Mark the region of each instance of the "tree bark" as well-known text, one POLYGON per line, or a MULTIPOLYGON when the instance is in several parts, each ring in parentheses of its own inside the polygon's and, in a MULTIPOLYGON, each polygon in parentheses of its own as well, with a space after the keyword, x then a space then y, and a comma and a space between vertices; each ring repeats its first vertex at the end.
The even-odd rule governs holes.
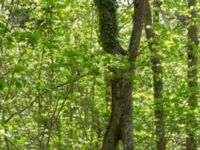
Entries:
POLYGON ((197 95, 198 91, 197 75, 197 50, 199 42, 198 39, 197 26, 196 21, 194 21, 197 16, 196 10, 191 8, 193 7, 195 8, 197 2, 195 1, 197 0, 188 0, 188 9, 190 9, 189 12, 191 16, 189 21, 188 32, 188 46, 187 44, 188 52, 188 78, 189 98, 188 100, 189 110, 187 114, 186 125, 186 135, 187 133, 186 142, 186 150, 197 150, 197 144, 195 138, 195 128, 197 124, 195 117, 195 115, 193 111, 197 108, 197 95))
POLYGON ((103 150, 115 150, 120 139, 123 141, 124 147, 125 150, 133 150, 133 142, 132 135, 133 137, 132 124, 132 103, 131 96, 132 92, 131 87, 131 83, 129 80, 130 78, 125 79, 122 75, 121 70, 117 70, 115 71, 116 75, 116 78, 111 81, 112 99, 112 108, 110 121, 106 133, 104 137, 103 148, 103 150))
POLYGON ((112 107, 110 121, 104 137, 102 150, 116 150, 119 140, 122 140, 123 144, 124 150, 134 150, 133 140, 133 136, 132 113, 132 76, 134 72, 135 62, 138 52, 140 40, 142 29, 143 16, 144 10, 144 0, 135 1, 134 5, 133 28, 131 37, 129 47, 127 51, 123 49, 118 40, 118 30, 116 14, 117 8, 117 4, 116 0, 94 0, 98 10, 99 15, 100 41, 105 52, 109 53, 113 55, 128 55, 129 62, 130 64, 128 68, 124 69, 115 67, 116 68, 110 68, 114 75, 113 79, 111 81, 111 92, 112 98, 111 96, 112 107))
MULTIPOLYGON (((163 90, 162 71, 161 63, 161 59, 159 55, 158 54, 158 50, 156 47, 157 43, 155 39, 155 35, 156 36, 153 29, 153 25, 151 11, 150 5, 148 1, 146 1, 146 5, 145 22, 145 28, 146 36, 148 40, 149 44, 149 48, 151 52, 152 56, 151 58, 153 75, 154 96, 154 98, 155 111, 154 112, 155 116, 156 136, 157 150, 166 150, 166 146, 165 129, 164 113, 163 102, 163 95, 162 97, 163 90)), ((155 14, 154 19, 158 24, 159 20, 159 13, 157 10, 160 4, 157 2, 155 5, 156 8, 154 14, 155 14)))

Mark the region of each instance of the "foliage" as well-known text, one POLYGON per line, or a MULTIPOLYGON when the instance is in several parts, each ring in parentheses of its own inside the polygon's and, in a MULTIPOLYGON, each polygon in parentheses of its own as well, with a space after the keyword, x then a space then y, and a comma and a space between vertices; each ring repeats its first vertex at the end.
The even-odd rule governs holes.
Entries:
MULTIPOLYGON (((44 1, 40 0, 22 0, 20 1, 12 0, 10 1, 1 1, 0 24, 0 106, 1 110, 0 129, 0 149, 21 149, 25 150, 46 149, 92 149, 90 150, 100 149, 103 137, 107 124, 111 106, 110 101, 105 98, 110 99, 110 90, 107 85, 107 81, 113 77, 108 68, 115 66, 122 67, 127 67, 127 60, 126 56, 112 56, 105 53, 99 45, 98 38, 98 20, 94 5, 92 0, 67 0, 65 1, 53 0, 44 1)), ((187 103, 188 96, 187 73, 187 52, 186 45, 188 41, 186 27, 188 23, 184 24, 180 21, 176 14, 181 15, 188 15, 187 5, 186 1, 176 1, 165 0, 162 5, 161 20, 159 24, 155 24, 155 29, 157 36, 159 55, 162 59, 164 91, 163 93, 164 99, 167 145, 167 149, 184 149, 185 145, 185 121, 188 110, 187 103)), ((133 111, 135 148, 139 150, 146 149, 155 149, 155 128, 154 124, 153 85, 151 65, 151 56, 145 36, 143 34, 140 48, 136 70, 133 80, 133 111)), ((123 47, 127 47, 131 31, 131 25, 132 5, 119 1, 119 8, 117 14, 117 19, 120 27, 119 32, 120 43, 123 47)), ((197 122, 200 122, 200 106, 192 112, 197 117, 197 122)), ((200 144, 200 127, 198 123, 196 132, 199 147, 200 144)), ((200 26, 200 12, 192 22, 197 22, 200 26)), ((200 10, 200 3, 199 1, 197 7, 192 9, 200 10)), ((199 45, 196 54, 199 58, 199 45)), ((198 71, 200 64, 198 59, 198 71)), ((197 77, 200 78, 200 70, 197 77)))

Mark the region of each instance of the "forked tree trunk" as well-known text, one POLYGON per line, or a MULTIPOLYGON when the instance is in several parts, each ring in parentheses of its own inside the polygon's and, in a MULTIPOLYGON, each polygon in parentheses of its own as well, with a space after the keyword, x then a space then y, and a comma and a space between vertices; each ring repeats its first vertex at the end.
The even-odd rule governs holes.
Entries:
POLYGON ((115 150, 117 147, 118 141, 121 139, 123 141, 124 149, 127 150, 133 150, 133 140, 132 138, 133 134, 132 127, 133 129, 132 122, 132 102, 131 97, 132 91, 130 78, 125 78, 123 77, 123 73, 119 70, 120 71, 116 73, 116 78, 111 81, 112 95, 112 108, 110 122, 105 135, 103 145, 103 150, 115 150))
POLYGON ((195 129, 198 123, 196 121, 194 111, 197 107, 198 106, 197 103, 198 83, 197 74, 197 51, 199 42, 198 39, 197 27, 195 19, 197 17, 196 10, 194 9, 196 5, 196 0, 188 0, 188 8, 190 9, 189 12, 191 15, 189 22, 188 31, 188 55, 188 81, 189 93, 190 93, 188 101, 189 109, 187 116, 186 123, 186 135, 187 133, 186 142, 186 150, 197 150, 197 144, 195 138, 195 129))
MULTIPOLYGON (((152 56, 151 58, 153 75, 153 79, 154 95, 154 108, 155 120, 156 134, 156 138, 157 150, 165 150, 166 148, 165 128, 164 112, 163 103, 163 98, 162 94, 163 90, 162 73, 161 60, 160 56, 158 54, 158 49, 156 49, 156 45, 155 34, 153 29, 153 25, 151 11, 150 5, 148 1, 146 1, 146 5, 145 22, 145 29, 147 38, 149 41, 149 48, 151 51, 152 56)), ((158 8, 160 4, 158 2, 153 6, 157 7, 154 12, 154 20, 157 24, 159 21, 159 15, 158 8)))
POLYGON ((137 57, 140 40, 141 35, 143 18, 144 8, 144 0, 137 0, 134 4, 133 28, 131 37, 129 47, 127 51, 122 48, 118 40, 118 31, 117 20, 116 16, 117 4, 116 0, 94 0, 98 10, 99 16, 100 41, 105 52, 109 53, 115 56, 118 55, 127 55, 129 60, 130 66, 126 69, 118 68, 116 67, 111 69, 114 75, 113 79, 111 81, 111 89, 112 97, 111 99, 112 103, 112 107, 110 121, 104 137, 103 145, 102 150, 117 150, 119 140, 122 140, 123 144, 124 150, 134 150, 133 139, 132 112, 132 76, 134 72, 135 64, 136 57, 137 57))

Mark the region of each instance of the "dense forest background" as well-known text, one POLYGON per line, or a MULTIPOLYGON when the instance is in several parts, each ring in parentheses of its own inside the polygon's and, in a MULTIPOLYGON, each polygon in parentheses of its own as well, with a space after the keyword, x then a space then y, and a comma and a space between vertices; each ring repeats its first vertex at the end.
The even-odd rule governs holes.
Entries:
MULTIPOLYGON (((200 109, 199 96, 200 58, 199 36, 200 16, 200 0, 161 0, 137 0, 133 1, 125 0, 22 0, 0 0, 0 112, 0 150, 7 150, 83 150, 102 150, 109 150, 108 142, 114 139, 119 149, 131 150, 133 147, 126 146, 126 141, 134 141, 134 150, 140 150, 200 150, 200 109), (121 96, 130 100, 134 105, 130 103, 129 119, 132 131, 128 133, 121 127, 126 125, 123 116, 116 128, 116 133, 107 141, 106 135, 112 135, 112 120, 110 114, 115 118, 113 102, 115 97, 114 84, 122 83, 121 96), (129 82, 130 89, 122 87, 127 83, 121 78, 126 78, 129 82), (131 137, 127 139, 123 136, 131 133, 131 137), (117 52, 109 52, 112 46, 117 52), (113 47, 120 42, 120 47, 113 47), (124 93, 132 94, 131 98, 124 93), (124 53, 119 51, 125 49, 124 53), (134 36, 137 43, 134 43, 134 36), (141 31, 141 36, 137 36, 141 31)), ((116 106, 121 110, 124 106, 123 101, 116 106)), ((129 111, 126 107, 125 111, 129 111)))

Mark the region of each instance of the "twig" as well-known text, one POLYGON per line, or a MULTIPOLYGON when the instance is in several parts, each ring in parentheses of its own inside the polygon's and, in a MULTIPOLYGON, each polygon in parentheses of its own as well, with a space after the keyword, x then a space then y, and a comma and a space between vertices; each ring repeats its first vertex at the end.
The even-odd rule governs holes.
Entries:
MULTIPOLYGON (((10 117, 4 121, 4 124, 8 123, 13 117, 23 112, 29 108, 34 105, 34 104, 38 99, 38 98, 48 92, 46 89, 45 91, 44 91, 38 95, 36 97, 29 105, 23 108, 23 109, 16 112, 10 115, 10 117)), ((77 81, 86 76, 90 74, 90 72, 87 73, 82 75, 81 75, 67 82, 63 83, 62 83, 58 85, 51 89, 54 90, 64 86, 77 81)))

